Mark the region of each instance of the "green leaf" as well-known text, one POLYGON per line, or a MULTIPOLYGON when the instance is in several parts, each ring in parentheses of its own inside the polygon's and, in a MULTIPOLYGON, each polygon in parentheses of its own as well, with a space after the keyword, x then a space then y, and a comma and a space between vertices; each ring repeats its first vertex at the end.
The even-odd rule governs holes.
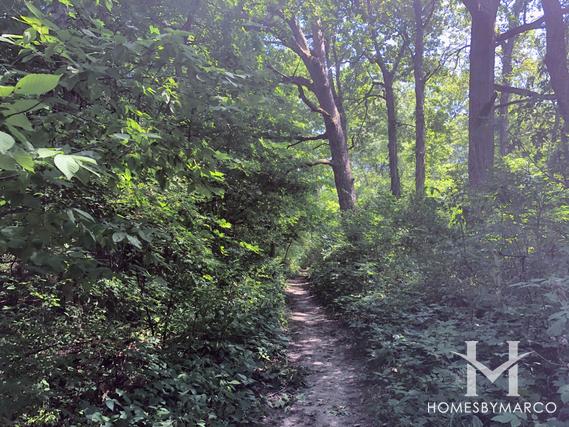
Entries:
POLYGON ((29 28, 25 30, 23 34, 23 42, 26 44, 28 44, 34 41, 37 37, 37 31, 33 28, 29 28))
POLYGON ((59 154, 60 154, 64 153, 62 151, 54 148, 41 148, 37 149, 38 158, 46 158, 53 157, 59 154))
POLYGON ((54 163, 57 168, 65 175, 68 180, 71 180, 80 169, 80 165, 73 156, 69 155, 59 154, 54 157, 54 163))
POLYGON ((5 107, 5 114, 8 115, 22 114, 34 111, 41 108, 45 108, 47 106, 36 99, 19 99, 15 101, 7 104, 3 104, 5 107))
POLYGON ((68 217, 72 224, 76 224, 76 220, 73 211, 71 209, 67 209, 66 212, 68 217))
POLYGON ((565 384, 559 388, 558 392, 560 395, 561 399, 563 403, 568 403, 569 401, 569 384, 565 384))
POLYGON ((16 161, 11 157, 7 155, 4 155, 0 154, 0 170, 16 171, 18 169, 16 161))
POLYGON ((78 155, 69 155, 69 157, 71 157, 81 164, 82 163, 87 163, 95 165, 97 164, 96 160, 92 158, 84 156, 78 155))
POLYGON ((492 420, 501 423, 509 423, 512 417, 511 418, 511 414, 507 413, 503 413, 505 414, 498 415, 493 417, 492 420))
POLYGON ((492 418, 492 421, 496 421, 500 423, 505 424, 510 423, 511 427, 516 427, 520 425, 521 423, 518 417, 513 413, 503 413, 492 418))
POLYGON ((95 222, 95 218, 90 214, 82 210, 77 208, 73 208, 74 211, 78 213, 78 214, 91 222, 95 222))
POLYGON ((150 243, 152 242, 152 238, 151 233, 145 230, 138 230, 138 235, 144 240, 150 243))
POLYGON ((475 415, 473 415, 472 420, 472 427, 483 427, 483 424, 481 420, 475 415))
POLYGON ((123 232, 116 232, 112 235, 112 239, 114 243, 117 243, 122 241, 127 237, 127 233, 123 232))
POLYGON ((7 124, 7 127, 11 134, 14 138, 22 143, 24 147, 30 151, 34 150, 34 148, 27 139, 25 135, 17 129, 14 127, 7 124))
POLYGON ((116 402, 115 399, 107 399, 105 402, 106 406, 112 411, 114 410, 115 402, 116 402))
POLYGON ((35 7, 34 5, 29 2, 26 2, 26 6, 33 15, 37 17, 43 17, 43 15, 40 11, 40 10, 35 7))
POLYGON ((0 132, 0 153, 5 154, 8 150, 14 146, 15 142, 14 138, 10 135, 4 132, 0 132))
POLYGON ((130 139, 130 135, 122 133, 115 133, 110 136, 112 137, 123 141, 127 141, 130 139))
POLYGON ((551 323, 551 324, 547 330, 548 335, 551 336, 558 336, 563 335, 563 334, 566 330, 567 319, 563 317, 563 318, 557 320, 551 323))
POLYGON ((14 89, 14 87, 12 86, 0 86, 0 97, 4 97, 9 96, 13 93, 14 89))
POLYGON ((126 235, 127 239, 131 245, 135 246, 136 248, 141 249, 142 247, 141 241, 136 237, 131 235, 126 235))
POLYGON ((260 254, 261 252, 261 248, 256 245, 251 244, 243 241, 240 241, 239 244, 241 247, 257 254, 260 254))
POLYGON ((16 94, 29 95, 42 95, 54 89, 58 85, 61 75, 47 74, 28 74, 28 75, 19 80, 16 85, 14 93, 16 94))
POLYGON ((230 229, 232 228, 232 224, 225 219, 222 218, 217 221, 217 222, 220 227, 226 229, 230 229))
POLYGON ((94 170, 85 164, 90 164, 95 165, 97 164, 96 160, 89 157, 78 155, 73 155, 57 154, 54 158, 54 162, 57 168, 62 172, 63 172, 67 179, 71 180, 79 170, 82 167, 88 170, 92 173, 97 174, 94 170))
POLYGON ((5 122, 8 125, 12 125, 12 126, 21 128, 25 130, 32 131, 33 129, 32 125, 28 118, 27 118, 25 114, 17 114, 7 118, 5 122))
POLYGON ((29 153, 19 150, 21 151, 14 152, 13 157, 20 166, 26 170, 30 172, 34 172, 34 161, 32 157, 29 153))

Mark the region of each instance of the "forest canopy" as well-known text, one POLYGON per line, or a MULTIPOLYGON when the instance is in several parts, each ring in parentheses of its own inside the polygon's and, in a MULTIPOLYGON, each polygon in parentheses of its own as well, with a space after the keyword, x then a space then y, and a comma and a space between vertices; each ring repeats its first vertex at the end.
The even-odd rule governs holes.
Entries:
MULTIPOLYGON (((302 272, 319 302, 350 332, 365 371, 368 408, 379 426, 569 425, 569 3, 563 0, 4 0, 0 5, 0 424, 19 426, 230 426, 274 424, 267 415, 291 404, 304 374, 287 356, 286 278, 302 272), (501 365, 509 340, 532 352, 520 363, 519 402, 556 402, 556 413, 430 414, 426 404, 464 398, 465 363, 452 352, 465 352, 465 341, 477 341, 489 367, 501 365)), ((502 400, 508 393, 507 377, 494 382, 478 380, 478 394, 488 400, 502 400)))

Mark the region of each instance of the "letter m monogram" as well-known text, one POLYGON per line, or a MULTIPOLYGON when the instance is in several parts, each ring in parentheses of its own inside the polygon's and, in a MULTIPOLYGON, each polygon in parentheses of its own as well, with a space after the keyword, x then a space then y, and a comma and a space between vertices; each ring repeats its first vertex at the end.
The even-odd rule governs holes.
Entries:
POLYGON ((519 341, 508 341, 509 349, 509 359, 494 370, 491 370, 486 366, 477 360, 476 348, 478 341, 466 341, 467 351, 466 355, 454 352, 453 353, 463 358, 468 362, 467 369, 467 391, 465 396, 469 397, 473 397, 477 396, 477 387, 476 370, 481 373, 493 384, 505 371, 508 371, 508 378, 509 390, 507 396, 518 397, 518 368, 517 363, 523 358, 530 354, 530 352, 518 355, 518 347, 519 341))

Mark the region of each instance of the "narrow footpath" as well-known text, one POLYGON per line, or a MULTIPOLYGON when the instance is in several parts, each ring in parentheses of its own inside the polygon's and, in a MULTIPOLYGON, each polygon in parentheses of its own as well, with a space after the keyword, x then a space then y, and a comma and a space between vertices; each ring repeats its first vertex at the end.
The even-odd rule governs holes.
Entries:
POLYGON ((345 331, 337 320, 330 319, 308 290, 306 281, 303 277, 288 281, 287 296, 289 307, 289 325, 291 340, 288 350, 289 361, 307 373, 304 379, 305 386, 298 391, 295 402, 273 420, 273 425, 284 427, 371 427, 376 425, 366 411, 366 388, 362 386, 364 371, 362 363, 352 356, 345 331))

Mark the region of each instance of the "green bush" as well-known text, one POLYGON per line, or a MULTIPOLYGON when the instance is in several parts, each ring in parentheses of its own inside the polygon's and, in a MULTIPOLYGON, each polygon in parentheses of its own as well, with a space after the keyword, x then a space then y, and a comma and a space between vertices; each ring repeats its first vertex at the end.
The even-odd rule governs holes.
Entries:
MULTIPOLYGON (((385 425, 450 425, 463 426, 495 424, 567 425, 569 375, 567 307, 569 295, 569 278, 567 274, 567 221, 556 213, 564 209, 567 191, 537 179, 529 180, 521 173, 501 170, 501 184, 482 196, 470 196, 456 192, 424 200, 395 200, 384 194, 368 202, 347 221, 350 225, 330 234, 336 238, 320 241, 310 255, 314 265, 311 275, 314 291, 334 309, 358 338, 357 345, 365 355, 371 372, 377 418, 385 425), (533 352, 520 367, 520 392, 522 401, 555 401, 559 409, 556 419, 514 417, 462 416, 427 413, 427 401, 459 401, 465 392, 465 363, 451 352, 464 352, 466 340, 479 341, 479 352, 490 367, 502 364, 501 356, 507 353, 505 339, 520 341, 520 347, 533 352)), ((501 378, 494 384, 480 380, 478 393, 486 400, 499 401, 507 394, 507 379, 501 378)))
MULTIPOLYGON (((263 114, 272 89, 254 62, 246 71, 223 56, 214 40, 215 26, 208 27, 210 45, 190 43, 188 31, 154 27, 138 3, 77 1, 12 7, 23 15, 14 25, 20 33, 1 37, 0 50, 6 59, 0 74, 0 293, 0 425, 244 425, 259 420, 266 402, 262 395, 282 379, 284 255, 289 240, 301 226, 308 185, 305 175, 285 173, 298 164, 288 148, 264 142, 255 130, 277 126, 278 117, 263 114)), ((154 11, 177 26, 184 17, 178 10, 156 2, 154 11)))

